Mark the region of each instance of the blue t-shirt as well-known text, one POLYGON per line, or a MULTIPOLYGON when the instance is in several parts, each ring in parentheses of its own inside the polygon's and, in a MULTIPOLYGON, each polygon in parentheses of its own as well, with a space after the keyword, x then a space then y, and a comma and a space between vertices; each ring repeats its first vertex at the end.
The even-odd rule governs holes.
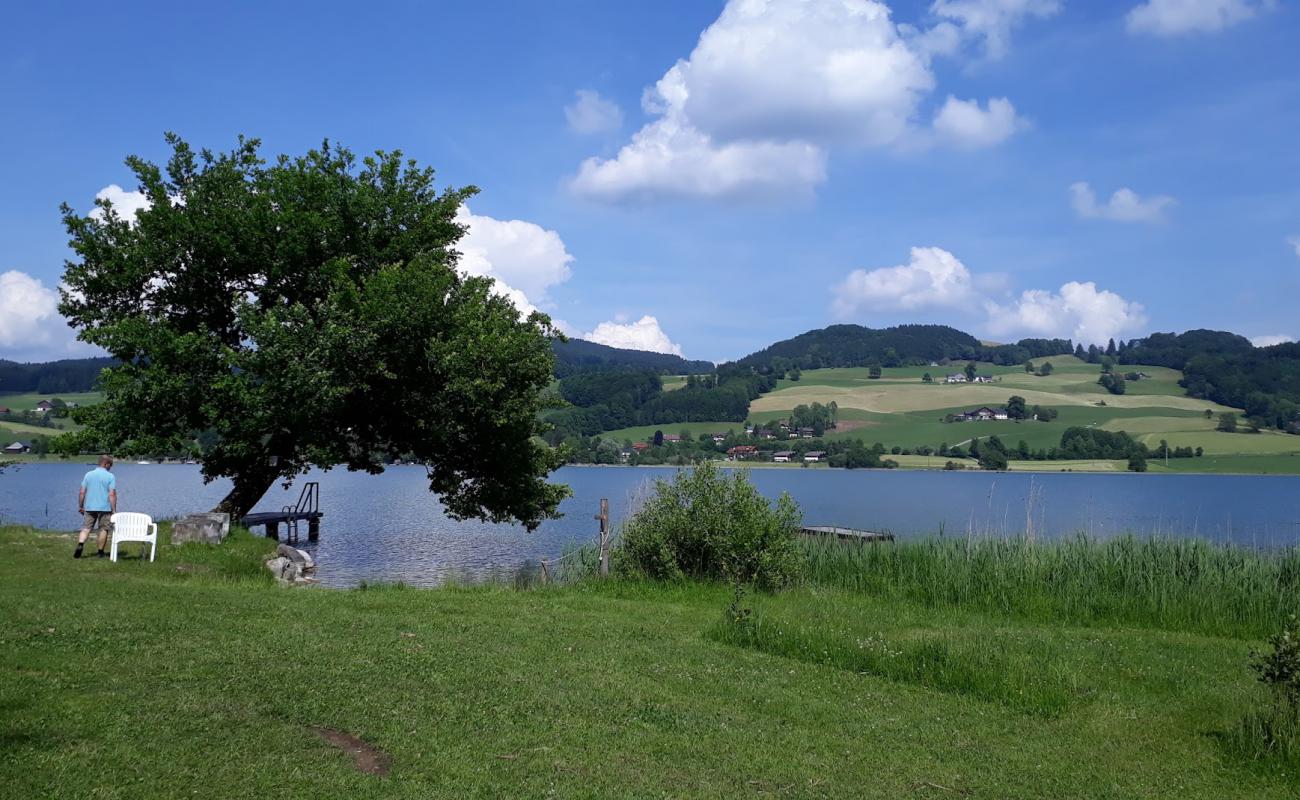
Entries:
POLYGON ((106 512, 111 510, 109 499, 109 492, 115 490, 115 475, 100 466, 85 475, 81 485, 86 490, 84 508, 88 511, 95 511, 106 512))

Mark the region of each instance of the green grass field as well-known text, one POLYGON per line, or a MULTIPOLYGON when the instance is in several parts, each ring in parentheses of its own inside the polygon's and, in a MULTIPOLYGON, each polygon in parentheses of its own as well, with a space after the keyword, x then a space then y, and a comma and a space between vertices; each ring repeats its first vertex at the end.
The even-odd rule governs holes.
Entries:
POLYGON ((46 394, 32 393, 0 393, 0 405, 19 411, 33 409, 42 400, 61 399, 65 402, 74 402, 80 405, 91 405, 102 401, 103 395, 99 392, 71 392, 67 393, 46 394))
MULTIPOLYGON (((71 560, 69 536, 0 527, 0 671, 0 786, 13 798, 229 798, 690 797, 1287 798, 1300 788, 1294 769, 1244 761, 1224 745, 1242 714, 1265 700, 1244 664, 1274 614, 1257 612, 1251 598, 1280 596, 1253 586, 1271 568, 1237 569, 1237 596, 1198 586, 1168 597, 1168 610, 1155 614, 1141 592, 1046 587, 1038 575, 1087 575, 1090 561, 1065 571, 1045 563, 1023 573, 1037 594, 1010 585, 1022 571, 998 569, 999 582, 940 601, 929 593, 937 574, 956 588, 962 573, 912 549, 861 572, 843 559, 819 559, 815 586, 753 599, 755 633, 743 637, 721 622, 730 594, 724 587, 615 581, 519 591, 497 586, 432 590, 381 588, 346 591, 276 588, 259 565, 268 542, 242 533, 221 547, 161 545, 159 562, 71 560), (317 730, 353 735, 374 749, 387 774, 366 774, 317 730), (854 589, 854 574, 870 577, 873 588, 854 589), (1025 600, 1003 607, 1002 590, 1025 600)), ((1218 561, 1201 556, 1203 582, 1218 561)), ((1112 580, 1127 579, 1130 570, 1105 570, 1112 580)))

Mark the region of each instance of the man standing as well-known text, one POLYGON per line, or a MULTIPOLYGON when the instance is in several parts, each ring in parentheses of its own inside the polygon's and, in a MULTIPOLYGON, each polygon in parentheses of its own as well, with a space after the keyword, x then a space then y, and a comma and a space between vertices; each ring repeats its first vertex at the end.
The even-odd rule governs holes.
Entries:
POLYGON ((97 467, 84 475, 79 494, 79 511, 83 516, 83 524, 73 558, 81 558, 85 542, 91 530, 97 530, 98 558, 106 557, 105 549, 111 528, 111 515, 116 512, 117 500, 115 477, 111 472, 113 461, 110 455, 100 455, 97 467))

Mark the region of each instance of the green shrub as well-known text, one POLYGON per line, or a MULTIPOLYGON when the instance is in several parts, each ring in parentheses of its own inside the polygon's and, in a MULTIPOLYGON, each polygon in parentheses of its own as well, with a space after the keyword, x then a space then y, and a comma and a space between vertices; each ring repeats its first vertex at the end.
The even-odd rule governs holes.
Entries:
POLYGON ((623 532, 623 562, 633 570, 655 579, 674 580, 685 578, 751 583, 761 590, 773 591, 793 583, 802 572, 803 558, 796 541, 801 523, 799 508, 786 493, 773 506, 751 484, 746 473, 722 474, 711 462, 704 462, 693 470, 679 472, 673 481, 656 480, 653 497, 626 523, 623 532))

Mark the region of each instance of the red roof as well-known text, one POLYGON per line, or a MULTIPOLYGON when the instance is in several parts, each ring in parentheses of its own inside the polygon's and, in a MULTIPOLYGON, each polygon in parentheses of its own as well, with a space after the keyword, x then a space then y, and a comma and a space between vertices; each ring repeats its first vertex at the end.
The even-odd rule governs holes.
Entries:
POLYGON ((644 442, 638 442, 633 444, 633 448, 639 451, 649 449, 650 445, 644 442))
POLYGON ((750 445, 740 445, 732 447, 727 450, 728 455, 746 454, 758 452, 758 448, 750 445))

